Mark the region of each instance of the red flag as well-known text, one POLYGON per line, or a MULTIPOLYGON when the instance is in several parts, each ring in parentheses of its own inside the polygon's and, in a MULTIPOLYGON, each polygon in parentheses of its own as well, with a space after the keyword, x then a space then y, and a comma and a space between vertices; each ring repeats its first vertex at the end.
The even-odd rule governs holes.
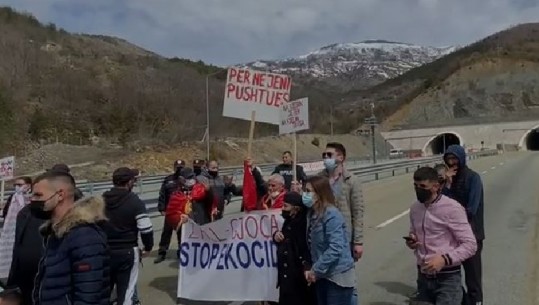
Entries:
POLYGON ((249 211, 256 210, 257 206, 257 201, 258 199, 256 185, 251 169, 247 162, 248 161, 244 161, 244 165, 243 188, 243 202, 242 202, 245 211, 249 211))

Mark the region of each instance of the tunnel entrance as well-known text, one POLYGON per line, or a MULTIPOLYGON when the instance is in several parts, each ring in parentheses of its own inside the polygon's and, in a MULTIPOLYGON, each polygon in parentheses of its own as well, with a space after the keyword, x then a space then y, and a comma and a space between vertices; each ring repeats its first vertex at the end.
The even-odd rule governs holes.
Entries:
MULTIPOLYGON (((426 151, 430 150, 433 155, 437 155, 445 153, 446 149, 451 145, 461 145, 460 138, 456 134, 452 133, 443 133, 438 135, 429 142, 426 151)), ((539 138, 538 140, 538 147, 539 145, 539 138)))
POLYGON ((525 141, 525 145, 527 150, 532 151, 539 151, 539 129, 532 129, 527 135, 525 141))

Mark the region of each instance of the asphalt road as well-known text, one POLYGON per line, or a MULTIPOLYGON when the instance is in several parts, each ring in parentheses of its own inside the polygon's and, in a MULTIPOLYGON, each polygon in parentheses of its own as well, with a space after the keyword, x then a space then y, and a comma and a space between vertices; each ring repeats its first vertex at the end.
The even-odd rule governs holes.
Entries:
MULTIPOLYGON (((539 153, 514 153, 505 155, 472 160, 471 167, 481 174, 485 189, 485 207, 486 237, 483 254, 485 304, 539 304, 539 296, 537 255, 539 251, 538 239, 539 191, 538 185, 539 173, 535 169, 539 168, 539 153)), ((365 222, 366 228, 365 255, 358 265, 360 301, 361 305, 392 305, 407 304, 407 295, 414 291, 416 274, 413 255, 404 245, 402 236, 407 234, 409 221, 407 211, 414 198, 411 178, 411 174, 365 183, 366 215, 365 222)), ((175 254, 170 250, 169 260, 157 265, 153 265, 153 257, 145 259, 139 282, 139 293, 143 304, 175 304, 176 300, 177 272, 175 254)), ((191 305, 200 304, 253 304, 255 303, 227 302, 216 303, 187 301, 183 300, 181 304, 191 305)), ((156 231, 156 244, 159 239, 162 218, 153 218, 156 231)), ((239 212, 238 205, 229 208, 228 213, 239 212)))

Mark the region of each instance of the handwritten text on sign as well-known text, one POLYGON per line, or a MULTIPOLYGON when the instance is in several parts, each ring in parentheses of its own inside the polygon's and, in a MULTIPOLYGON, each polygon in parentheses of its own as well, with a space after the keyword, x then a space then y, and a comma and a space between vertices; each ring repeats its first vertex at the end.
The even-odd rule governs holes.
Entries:
POLYGON ((227 216, 219 221, 200 226, 192 222, 185 224, 182 228, 182 241, 180 246, 179 255, 180 266, 179 270, 178 297, 187 299, 205 301, 278 301, 278 291, 275 287, 277 279, 277 267, 276 246, 272 239, 273 234, 282 227, 282 218, 278 210, 253 212, 246 214, 227 216))
POLYGON ((291 133, 303 130, 309 129, 308 99, 309 98, 302 98, 282 105, 281 109, 280 116, 281 121, 279 127, 279 133, 284 134, 291 133))
POLYGON ((256 110, 256 120, 262 122, 273 124, 278 124, 279 120, 279 110, 282 104, 290 102, 290 91, 292 83, 290 77, 286 75, 265 72, 239 68, 229 68, 227 78, 225 93, 223 112, 223 116, 249 120, 251 119, 251 111, 256 110))
POLYGON ((13 178, 14 176, 15 159, 14 156, 10 156, 12 157, 8 157, 0 159, 0 180, 8 180, 13 178))

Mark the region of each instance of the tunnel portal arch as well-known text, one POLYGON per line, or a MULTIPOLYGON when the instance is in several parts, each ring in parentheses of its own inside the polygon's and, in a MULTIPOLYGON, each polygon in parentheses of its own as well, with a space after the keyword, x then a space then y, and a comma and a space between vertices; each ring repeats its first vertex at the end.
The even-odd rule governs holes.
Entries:
POLYGON ((530 151, 539 151, 539 125, 537 125, 532 128, 525 132, 525 133, 521 138, 518 145, 520 149, 530 151))
POLYGON ((430 155, 436 155, 443 154, 450 145, 464 145, 461 137, 458 133, 454 132, 446 131, 447 132, 442 132, 431 138, 427 141, 423 149, 423 154, 427 156, 430 155))

